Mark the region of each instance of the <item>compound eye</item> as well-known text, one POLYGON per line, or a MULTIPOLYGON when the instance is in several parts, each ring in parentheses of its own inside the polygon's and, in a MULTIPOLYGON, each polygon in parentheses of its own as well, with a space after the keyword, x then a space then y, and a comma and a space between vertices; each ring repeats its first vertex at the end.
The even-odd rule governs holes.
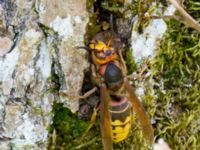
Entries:
POLYGON ((104 52, 100 52, 96 51, 95 54, 98 59, 105 59, 105 57, 106 57, 104 52))
POLYGON ((106 50, 105 52, 105 56, 109 56, 113 53, 112 50, 106 50))

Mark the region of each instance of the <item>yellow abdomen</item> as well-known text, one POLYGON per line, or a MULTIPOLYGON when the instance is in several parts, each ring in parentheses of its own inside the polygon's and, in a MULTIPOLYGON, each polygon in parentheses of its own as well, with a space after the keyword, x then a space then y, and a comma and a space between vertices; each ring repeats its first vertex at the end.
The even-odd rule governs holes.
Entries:
POLYGON ((131 121, 132 117, 131 108, 129 102, 125 100, 124 102, 118 104, 112 105, 111 104, 110 110, 109 110, 111 114, 111 118, 112 134, 112 138, 115 143, 119 142, 127 138, 129 132, 131 127, 131 121))

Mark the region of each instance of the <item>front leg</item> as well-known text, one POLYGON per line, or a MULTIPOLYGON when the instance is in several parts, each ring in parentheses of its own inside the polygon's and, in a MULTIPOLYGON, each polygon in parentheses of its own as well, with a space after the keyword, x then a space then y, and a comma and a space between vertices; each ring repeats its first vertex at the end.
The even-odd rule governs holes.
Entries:
POLYGON ((63 95, 62 96, 71 98, 77 100, 84 99, 90 96, 97 91, 97 87, 96 86, 94 87, 90 90, 85 93, 83 94, 85 95, 71 95, 63 92, 59 94, 63 95))
POLYGON ((91 64, 91 73, 92 71, 91 75, 92 73, 91 79, 93 84, 99 86, 103 81, 101 76, 98 72, 99 68, 98 70, 99 66, 96 65, 96 66, 93 64, 91 64))

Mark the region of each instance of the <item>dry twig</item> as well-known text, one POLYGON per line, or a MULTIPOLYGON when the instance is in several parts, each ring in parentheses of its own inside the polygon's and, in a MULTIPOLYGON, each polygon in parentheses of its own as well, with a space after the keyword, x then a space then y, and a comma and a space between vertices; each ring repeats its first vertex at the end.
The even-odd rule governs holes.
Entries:
POLYGON ((176 8, 180 13, 183 17, 184 21, 184 23, 185 23, 189 26, 195 29, 199 32, 200 32, 200 24, 187 13, 176 0, 169 0, 176 8))

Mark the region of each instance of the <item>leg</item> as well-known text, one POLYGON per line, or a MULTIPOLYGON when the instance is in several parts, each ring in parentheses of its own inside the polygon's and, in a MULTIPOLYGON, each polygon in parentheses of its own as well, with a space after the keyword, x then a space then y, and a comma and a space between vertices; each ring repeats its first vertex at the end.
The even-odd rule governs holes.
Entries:
POLYGON ((85 93, 83 94, 85 95, 71 95, 63 92, 61 93, 60 94, 65 97, 65 96, 68 97, 78 100, 80 99, 84 99, 88 97, 94 93, 96 90, 97 92, 97 87, 95 87, 93 88, 87 92, 85 93))
POLYGON ((82 136, 80 140, 81 142, 83 140, 89 131, 93 126, 96 120, 97 110, 96 106, 94 109, 94 111, 91 118, 90 123, 88 127, 82 136))
MULTIPOLYGON (((101 77, 98 73, 97 75, 98 68, 96 69, 94 64, 91 64, 91 67, 92 77, 91 77, 93 84, 99 86, 100 85, 102 81, 101 82, 101 77)), ((98 67, 97 65, 96 67, 98 67)))
POLYGON ((118 52, 118 54, 120 61, 122 64, 123 70, 123 74, 126 75, 127 75, 127 70, 125 61, 122 55, 122 50, 121 48, 118 52))
POLYGON ((138 74, 133 72, 133 73, 127 76, 128 79, 132 80, 136 80, 142 77, 142 74, 146 71, 148 67, 147 66, 147 61, 145 61, 140 70, 138 74))
POLYGON ((97 92, 97 87, 95 87, 85 93, 83 94, 85 95, 79 96, 77 97, 80 99, 84 99, 88 97, 94 93, 96 90, 97 92))

